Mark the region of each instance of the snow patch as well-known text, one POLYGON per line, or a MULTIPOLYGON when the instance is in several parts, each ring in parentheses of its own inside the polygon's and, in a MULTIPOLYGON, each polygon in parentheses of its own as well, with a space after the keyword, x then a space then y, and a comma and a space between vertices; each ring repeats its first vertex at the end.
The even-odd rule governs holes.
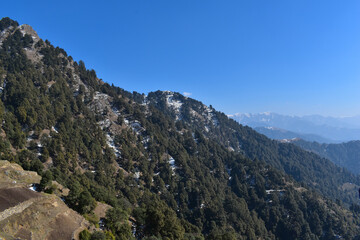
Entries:
POLYGON ((134 178, 137 180, 139 180, 140 176, 140 172, 138 171, 134 173, 134 178))
POLYGON ((35 184, 32 184, 28 189, 32 191, 37 192, 37 190, 35 184))
POLYGON ((219 121, 218 120, 213 112, 213 109, 208 108, 210 107, 204 106, 205 108, 205 110, 202 115, 206 120, 212 124, 212 125, 217 126, 219 125, 219 121))
POLYGON ((172 92, 168 91, 166 91, 167 95, 166 98, 166 102, 167 106, 171 108, 175 111, 176 115, 176 120, 177 120, 181 119, 180 112, 180 110, 183 104, 181 101, 174 99, 174 96, 172 92))
POLYGON ((106 128, 110 127, 111 123, 112 122, 108 119, 104 119, 106 120, 99 121, 98 123, 103 131, 104 128, 106 128))
POLYGON ((109 96, 106 94, 101 93, 97 91, 96 90, 95 95, 93 99, 95 100, 99 100, 102 99, 103 100, 107 100, 109 96))
POLYGON ((56 129, 53 125, 51 128, 52 131, 56 132, 54 133, 59 133, 57 127, 56 129))
POLYGON ((121 153, 115 145, 114 142, 114 140, 109 134, 108 132, 106 135, 106 142, 109 147, 113 149, 116 156, 116 157, 120 157, 121 153))
POLYGON ((175 171, 178 167, 176 166, 175 159, 171 156, 169 156, 169 158, 168 162, 173 173, 171 174, 174 175, 175 175, 175 171))
POLYGON ((142 127, 142 126, 139 121, 135 120, 136 121, 132 121, 130 124, 131 127, 136 134, 140 134, 142 132, 146 130, 142 127))
POLYGON ((120 111, 115 107, 112 108, 113 113, 119 116, 120 115, 120 111))
POLYGON ((283 192, 286 190, 280 190, 268 189, 270 190, 266 190, 267 195, 268 194, 271 194, 273 192, 283 192))

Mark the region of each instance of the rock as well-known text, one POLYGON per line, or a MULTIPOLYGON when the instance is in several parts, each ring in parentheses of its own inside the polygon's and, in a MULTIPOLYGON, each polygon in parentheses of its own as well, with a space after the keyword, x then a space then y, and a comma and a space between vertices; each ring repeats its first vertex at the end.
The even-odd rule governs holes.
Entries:
POLYGON ((39 183, 41 178, 36 172, 25 171, 17 164, 6 161, 0 161, 0 239, 13 239, 46 240, 55 239, 60 240, 77 239, 79 233, 84 229, 89 227, 89 223, 80 215, 76 212, 70 209, 60 198, 53 194, 47 194, 33 191, 28 188, 31 183, 39 183))

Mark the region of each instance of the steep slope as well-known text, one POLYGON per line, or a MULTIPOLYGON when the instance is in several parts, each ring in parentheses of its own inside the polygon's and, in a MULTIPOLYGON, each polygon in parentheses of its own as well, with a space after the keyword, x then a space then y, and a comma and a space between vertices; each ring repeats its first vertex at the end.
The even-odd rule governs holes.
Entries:
MULTIPOLYGON (((248 159, 245 155, 252 157, 249 150, 266 155, 278 147, 288 148, 258 134, 254 136, 271 142, 267 149, 259 138, 259 144, 247 142, 242 137, 252 139, 253 130, 242 127, 222 114, 196 101, 172 92, 151 93, 147 96, 135 92, 131 93, 105 83, 98 79, 94 70, 87 70, 83 61, 76 62, 61 49, 53 47, 49 41, 41 41, 29 27, 18 26, 13 20, 3 19, 0 23, 2 30, 0 60, 2 89, 0 107, 1 127, 0 156, 19 163, 26 169, 35 170, 45 178, 53 178, 71 190, 65 200, 66 204, 85 216, 91 216, 97 201, 105 202, 113 207, 107 212, 102 231, 96 234, 114 236, 120 239, 148 238, 161 239, 330 239, 340 236, 345 239, 354 239, 360 232, 352 213, 294 180, 293 178, 261 161, 248 159)), ((275 157, 268 159, 260 157, 282 170, 287 169, 284 160, 280 161, 275 157)), ((341 175, 336 168, 329 167, 335 174, 357 181, 347 174, 341 175)), ((299 148, 294 149, 303 157, 308 157, 299 148)), ((51 191, 51 186, 44 186, 45 191, 51 191)), ((321 172, 317 179, 327 175, 321 172)))
POLYGON ((89 226, 86 220, 74 211, 68 208, 57 196, 36 192, 28 189, 31 184, 40 182, 40 176, 34 172, 24 171, 19 165, 11 163, 7 161, 0 161, 0 237, 7 239, 68 239, 77 238, 78 233, 89 226))
POLYGON ((360 141, 353 141, 337 144, 322 144, 315 142, 310 142, 299 139, 295 141, 290 141, 294 144, 308 151, 313 152, 321 156, 330 160, 339 166, 347 169, 355 174, 360 174, 360 141))
POLYGON ((317 155, 303 150, 291 144, 280 143, 274 140, 271 140, 255 131, 249 127, 240 125, 220 112, 197 101, 183 96, 177 93, 159 92, 150 93, 147 99, 153 105, 174 119, 179 118, 195 132, 198 131, 228 148, 237 152, 241 152, 251 159, 258 159, 266 162, 277 169, 281 170, 292 176, 296 180, 304 183, 308 186, 318 190, 326 196, 336 199, 340 199, 349 204, 355 203, 357 200, 356 193, 352 190, 348 192, 341 189, 343 185, 349 183, 354 183, 359 186, 359 178, 347 171, 334 165, 332 162, 317 155), (168 103, 169 99, 172 101, 177 101, 181 109, 174 109, 172 105, 168 103))

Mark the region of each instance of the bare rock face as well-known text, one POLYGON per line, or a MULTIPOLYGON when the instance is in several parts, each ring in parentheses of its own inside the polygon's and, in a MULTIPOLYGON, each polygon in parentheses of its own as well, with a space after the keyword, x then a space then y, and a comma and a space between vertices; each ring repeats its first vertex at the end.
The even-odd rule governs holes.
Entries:
POLYGON ((34 42, 36 42, 40 40, 39 36, 38 35, 34 29, 33 31, 33 29, 30 25, 24 24, 20 26, 19 27, 20 31, 24 34, 23 35, 27 34, 31 36, 32 37, 34 42))
POLYGON ((32 27, 26 24, 24 24, 18 27, 18 28, 21 32, 23 35, 27 34, 31 36, 33 40, 32 46, 28 48, 25 48, 25 53, 29 60, 30 60, 35 63, 39 63, 41 60, 43 56, 35 49, 35 45, 40 39, 40 38, 36 32, 32 27))
POLYGON ((19 165, 5 161, 0 161, 0 239, 19 239, 38 240, 42 239, 46 240, 57 239, 77 239, 79 232, 88 227, 89 223, 80 215, 71 209, 58 197, 54 195, 42 193, 34 191, 30 187, 32 183, 39 183, 41 178, 37 173, 23 170, 19 165))

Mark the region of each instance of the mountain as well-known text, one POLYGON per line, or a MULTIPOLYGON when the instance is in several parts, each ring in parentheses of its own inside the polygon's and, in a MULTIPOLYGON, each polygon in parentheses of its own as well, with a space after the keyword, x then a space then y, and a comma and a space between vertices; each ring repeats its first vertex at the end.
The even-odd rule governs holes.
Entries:
POLYGON ((307 141, 313 141, 322 143, 325 142, 332 142, 330 139, 326 139, 320 136, 312 134, 301 134, 282 129, 273 127, 255 127, 254 130, 262 134, 263 134, 269 138, 277 140, 290 139, 299 139, 297 138, 303 139, 307 141))
MULTIPOLYGON (((83 61, 76 62, 62 49, 54 46, 47 40, 43 41, 29 25, 20 25, 7 17, 0 20, 0 82, 1 86, 0 103, 0 157, 20 165, 26 170, 36 171, 42 178, 39 184, 39 190, 50 193, 55 191, 52 179, 70 190, 63 198, 65 204, 89 220, 93 227, 79 233, 79 239, 337 239, 356 239, 360 234, 359 223, 360 211, 356 195, 360 182, 358 177, 324 159, 291 144, 284 144, 269 139, 250 128, 242 126, 222 113, 195 100, 171 91, 158 91, 147 94, 132 93, 99 80, 95 71, 87 69, 83 61), (99 202, 108 204, 100 219, 98 212, 99 202)), ((26 223, 36 219, 36 209, 27 215, 26 223)), ((65 228, 69 223, 59 222, 65 228)), ((14 222, 14 228, 21 227, 14 222)), ((8 234, 1 228, 1 234, 8 234)))
POLYGON ((80 215, 67 207, 60 198, 52 194, 39 193, 34 191, 34 187, 28 187, 40 182, 41 177, 35 172, 25 171, 17 164, 6 161, 0 161, 0 237, 4 239, 71 239, 79 232, 89 227, 89 223, 80 215), (36 213, 36 217, 31 216, 36 213))
POLYGON ((275 168, 280 170, 290 175, 296 180, 318 190, 325 195, 334 199, 340 199, 350 204, 357 200, 351 192, 338 191, 328 187, 329 179, 334 184, 340 187, 344 184, 358 182, 358 177, 355 176, 334 165, 331 161, 324 159, 315 154, 305 151, 300 148, 290 144, 286 144, 273 140, 269 139, 263 135, 258 133, 249 127, 241 125, 229 118, 223 113, 217 111, 211 107, 207 107, 200 102, 190 98, 187 98, 178 93, 157 91, 148 95, 146 99, 147 103, 154 106, 167 115, 174 119, 181 119, 183 124, 186 124, 194 133, 198 132, 211 139, 219 143, 231 151, 238 152, 251 159, 255 159, 263 161, 275 168))
POLYGON ((318 115, 312 115, 300 117, 296 116, 289 116, 267 112, 266 113, 252 114, 240 114, 231 115, 231 117, 240 123, 254 128, 259 127, 274 127, 294 132, 303 135, 311 134, 320 136, 327 143, 331 143, 348 141, 360 139, 360 125, 357 121, 360 116, 339 118, 331 117, 325 117, 318 115))
POLYGON ((308 151, 310 151, 330 160, 339 166, 343 167, 347 169, 355 174, 360 174, 360 141, 353 141, 337 144, 322 144, 315 142, 310 142, 299 139, 296 140, 291 142, 292 143, 308 151))

